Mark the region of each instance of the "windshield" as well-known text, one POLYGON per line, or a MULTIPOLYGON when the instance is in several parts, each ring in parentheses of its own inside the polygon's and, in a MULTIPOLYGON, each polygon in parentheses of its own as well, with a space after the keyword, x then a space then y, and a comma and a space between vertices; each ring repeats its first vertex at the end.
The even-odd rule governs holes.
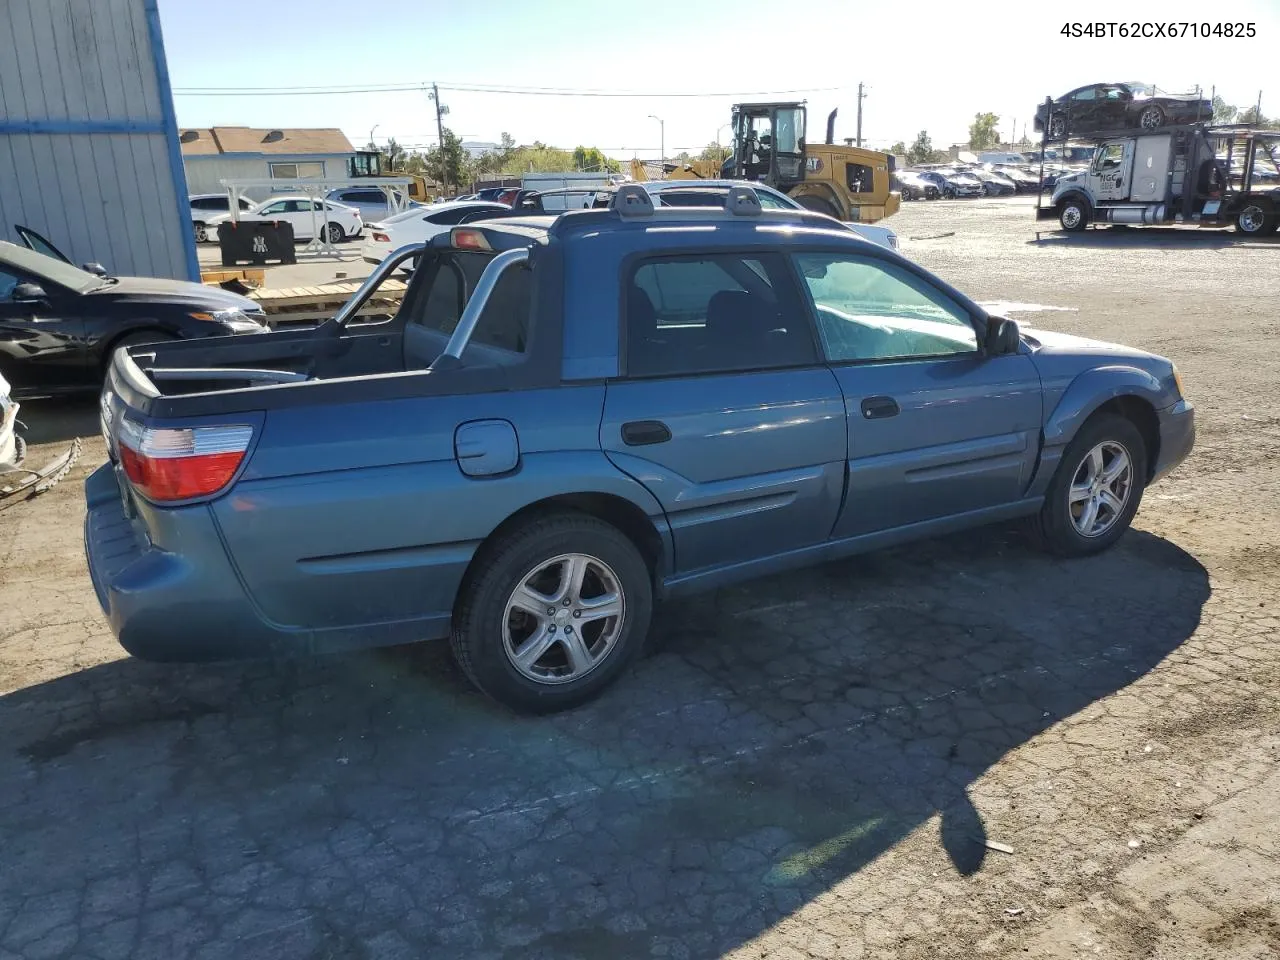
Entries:
POLYGON ((0 246, 0 262, 11 266, 65 288, 81 292, 103 286, 105 282, 102 277, 97 276, 65 262, 17 245, 6 243, 0 246))

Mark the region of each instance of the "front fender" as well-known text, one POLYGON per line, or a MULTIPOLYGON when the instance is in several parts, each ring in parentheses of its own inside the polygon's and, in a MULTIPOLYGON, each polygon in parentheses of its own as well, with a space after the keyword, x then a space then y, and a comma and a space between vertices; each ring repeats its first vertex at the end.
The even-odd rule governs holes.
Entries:
POLYGON ((1065 446, 1075 435, 1081 425, 1101 406, 1114 398, 1127 395, 1136 396, 1149 402, 1156 411, 1176 402, 1177 398, 1168 396, 1166 387, 1156 376, 1138 367, 1123 365, 1113 365, 1090 369, 1080 374, 1071 382, 1046 420, 1043 432, 1044 447, 1065 446))
POLYGON ((1085 421, 1105 403, 1120 396, 1134 396, 1149 402, 1156 411, 1177 401, 1156 376, 1140 368, 1122 364, 1094 368, 1082 373, 1071 382, 1047 417, 1042 432, 1042 449, 1038 468, 1028 491, 1028 496, 1039 496, 1045 493, 1066 448, 1085 421))

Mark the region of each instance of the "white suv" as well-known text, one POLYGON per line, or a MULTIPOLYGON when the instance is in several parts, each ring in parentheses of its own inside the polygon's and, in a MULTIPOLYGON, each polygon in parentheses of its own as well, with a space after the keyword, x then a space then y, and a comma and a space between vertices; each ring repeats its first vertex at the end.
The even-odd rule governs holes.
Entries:
MULTIPOLYGON (((216 216, 228 213, 230 209, 229 197, 227 193, 194 195, 189 198, 193 227, 197 243, 217 240, 216 229, 209 226, 209 221, 216 216)), ((250 210, 255 206, 255 202, 240 196, 239 203, 242 212, 250 210)))

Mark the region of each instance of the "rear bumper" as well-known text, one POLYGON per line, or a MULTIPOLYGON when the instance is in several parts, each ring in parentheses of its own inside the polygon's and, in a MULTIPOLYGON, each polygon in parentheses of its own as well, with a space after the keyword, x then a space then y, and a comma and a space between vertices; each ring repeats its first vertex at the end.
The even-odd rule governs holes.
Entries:
POLYGON ((182 543, 182 555, 155 546, 141 522, 127 518, 112 464, 104 464, 86 480, 85 548, 90 575, 97 598, 115 635, 130 654, 146 660, 194 662, 315 654, 447 637, 449 616, 328 629, 291 628, 269 622, 252 602, 228 558, 209 506, 197 505, 160 510, 143 504, 138 509, 150 512, 151 525, 164 531, 166 541, 182 543))
POLYGON ((1185 460, 1193 448, 1195 439, 1195 426, 1194 407, 1188 402, 1183 400, 1157 413, 1160 432, 1160 451, 1153 469, 1151 482, 1155 482, 1165 476, 1185 460))

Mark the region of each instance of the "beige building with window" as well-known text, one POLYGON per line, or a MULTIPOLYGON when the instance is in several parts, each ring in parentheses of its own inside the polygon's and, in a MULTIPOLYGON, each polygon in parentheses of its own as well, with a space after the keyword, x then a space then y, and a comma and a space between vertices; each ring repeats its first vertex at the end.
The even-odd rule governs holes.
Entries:
POLYGON ((261 201, 272 193, 290 192, 289 181, 302 178, 341 178, 349 175, 356 151, 347 138, 339 129, 268 129, 220 126, 211 128, 186 128, 180 130, 179 140, 189 193, 194 194, 222 192, 222 179, 274 179, 282 181, 278 189, 245 190, 245 195, 261 201))

